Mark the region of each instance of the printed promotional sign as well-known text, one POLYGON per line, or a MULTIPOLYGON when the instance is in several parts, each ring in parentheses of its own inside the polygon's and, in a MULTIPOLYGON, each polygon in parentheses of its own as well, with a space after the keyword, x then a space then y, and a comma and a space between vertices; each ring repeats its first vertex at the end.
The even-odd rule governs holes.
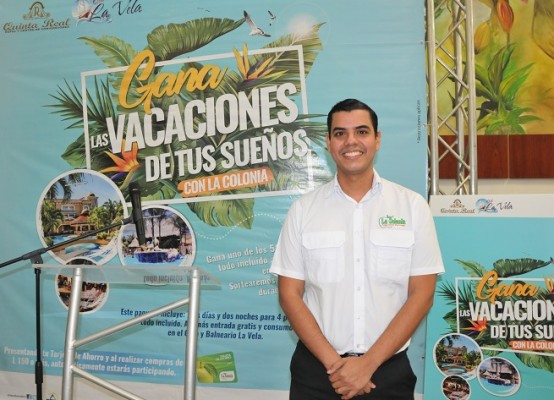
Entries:
MULTIPOLYGON (((328 110, 341 99, 357 98, 371 105, 379 116, 382 144, 375 166, 382 176, 424 194, 427 183, 427 144, 422 114, 425 109, 425 54, 423 5, 417 1, 352 1, 348 7, 333 1, 164 1, 142 0, 14 1, 0 0, 3 89, 0 94, 1 121, 0 178, 4 190, 0 200, 1 237, 0 300, 0 319, 4 324, 0 336, 0 399, 36 398, 34 366, 39 354, 44 365, 43 398, 60 400, 68 308, 75 281, 73 265, 87 265, 79 303, 79 337, 85 337, 188 295, 188 280, 167 270, 201 268, 202 273, 195 372, 198 396, 213 399, 284 399, 288 397, 290 359, 297 339, 278 303, 277 278, 268 272, 281 226, 290 205, 298 196, 333 178, 335 168, 325 147, 328 110), (133 268, 159 268, 139 281, 114 278, 113 270, 127 271, 133 268), (37 353, 36 316, 41 320, 41 354, 37 353), (40 281, 39 313, 35 311, 35 277, 40 281), (138 188, 141 210, 137 211, 133 188, 138 188), (34 273, 33 262, 46 265, 39 275, 34 273), (144 230, 131 221, 142 214, 144 230), (32 251, 50 248, 39 256, 32 251)), ((145 320, 110 337, 92 341, 76 351, 77 366, 147 398, 182 399, 188 312, 186 305, 145 320)), ((416 393, 423 391, 423 338, 419 332, 409 351, 419 377, 416 393)), ((98 399, 100 388, 79 378, 74 387, 79 400, 98 399)))
POLYGON ((435 398, 460 399, 491 399, 501 397, 511 397, 519 399, 552 397, 554 386, 550 384, 554 367, 554 260, 552 254, 552 239, 554 231, 554 197, 550 195, 477 195, 473 196, 434 196, 431 201, 447 272, 439 280, 433 308, 428 318, 425 394, 435 398))

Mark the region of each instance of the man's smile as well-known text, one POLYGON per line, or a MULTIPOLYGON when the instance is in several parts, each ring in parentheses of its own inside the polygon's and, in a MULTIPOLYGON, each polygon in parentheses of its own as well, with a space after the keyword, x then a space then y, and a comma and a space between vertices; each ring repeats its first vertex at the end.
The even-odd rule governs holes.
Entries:
POLYGON ((358 150, 356 151, 352 151, 344 152, 343 155, 344 156, 348 158, 351 158, 363 155, 363 152, 358 150))

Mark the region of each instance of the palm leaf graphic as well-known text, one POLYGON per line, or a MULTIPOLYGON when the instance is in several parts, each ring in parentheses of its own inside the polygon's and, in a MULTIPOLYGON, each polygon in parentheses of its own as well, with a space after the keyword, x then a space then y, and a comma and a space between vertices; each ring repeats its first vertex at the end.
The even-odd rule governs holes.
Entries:
POLYGON ((467 261, 456 259, 455 261, 462 265, 462 266, 469 276, 474 277, 481 277, 485 275, 487 271, 484 267, 477 263, 472 261, 467 261))
POLYGON ((113 36, 103 36, 99 38, 87 37, 80 37, 80 39, 90 46, 108 68, 115 68, 129 65, 136 55, 136 51, 132 47, 132 46, 121 39, 113 36))
POLYGON ((178 56, 192 52, 210 43, 219 37, 228 33, 236 29, 244 23, 245 18, 235 21, 230 19, 208 18, 203 18, 179 24, 169 24, 165 26, 159 26, 147 35, 148 48, 154 52, 157 61, 163 61, 172 59, 178 56))
MULTIPOLYGON (((109 81, 100 82, 96 78, 94 81, 94 90, 95 96, 92 95, 90 90, 87 94, 87 107, 89 135, 92 136, 106 132, 106 118, 117 114, 111 98, 109 81)), ((54 109, 53 113, 61 115, 64 121, 73 121, 65 129, 83 129, 82 99, 80 91, 76 86, 65 82, 66 90, 58 86, 58 92, 52 96, 58 103, 47 106, 54 109)), ((86 150, 84 134, 83 132, 76 140, 67 147, 62 157, 70 165, 75 168, 82 168, 86 166, 85 157, 86 150)), ((97 162, 103 160, 103 151, 96 149, 91 149, 91 158, 97 162)), ((108 166, 109 159, 103 164, 99 164, 99 169, 108 166)))
MULTIPOLYGON (((188 203, 189 208, 203 221, 207 224, 213 226, 234 226, 251 229, 254 219, 252 211, 254 204, 254 198, 244 198, 236 200, 221 200, 205 202, 188 203)), ((244 193, 251 193, 253 189, 247 188, 238 190, 244 193)))
POLYGON ((522 362, 522 363, 532 368, 536 368, 553 373, 554 373, 554 357, 546 355, 535 355, 527 353, 517 353, 515 354, 522 362))
POLYGON ((553 262, 552 258, 547 261, 538 260, 529 258, 524 258, 520 259, 506 259, 498 260, 493 263, 493 269, 497 272, 499 277, 507 277, 521 275, 534 270, 545 267, 553 262))

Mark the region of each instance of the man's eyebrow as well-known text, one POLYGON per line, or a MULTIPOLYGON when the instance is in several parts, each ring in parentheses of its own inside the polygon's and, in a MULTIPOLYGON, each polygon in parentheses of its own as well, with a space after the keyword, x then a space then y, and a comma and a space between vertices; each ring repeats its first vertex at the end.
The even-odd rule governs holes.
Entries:
MULTIPOLYGON (((371 127, 368 125, 362 124, 364 125, 360 125, 353 128, 356 130, 362 129, 364 128, 370 130, 371 130, 371 127)), ((345 130, 349 128, 343 127, 334 127, 332 130, 332 132, 334 132, 338 130, 345 130)))

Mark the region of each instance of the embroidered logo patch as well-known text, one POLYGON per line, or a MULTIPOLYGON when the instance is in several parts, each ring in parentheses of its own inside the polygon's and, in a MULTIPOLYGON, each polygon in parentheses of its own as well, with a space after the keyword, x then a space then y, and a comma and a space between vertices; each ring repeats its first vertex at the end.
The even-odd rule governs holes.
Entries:
POLYGON ((380 217, 379 220, 379 226, 384 228, 403 227, 406 225, 406 220, 400 217, 390 216, 392 215, 385 215, 387 216, 380 217))

